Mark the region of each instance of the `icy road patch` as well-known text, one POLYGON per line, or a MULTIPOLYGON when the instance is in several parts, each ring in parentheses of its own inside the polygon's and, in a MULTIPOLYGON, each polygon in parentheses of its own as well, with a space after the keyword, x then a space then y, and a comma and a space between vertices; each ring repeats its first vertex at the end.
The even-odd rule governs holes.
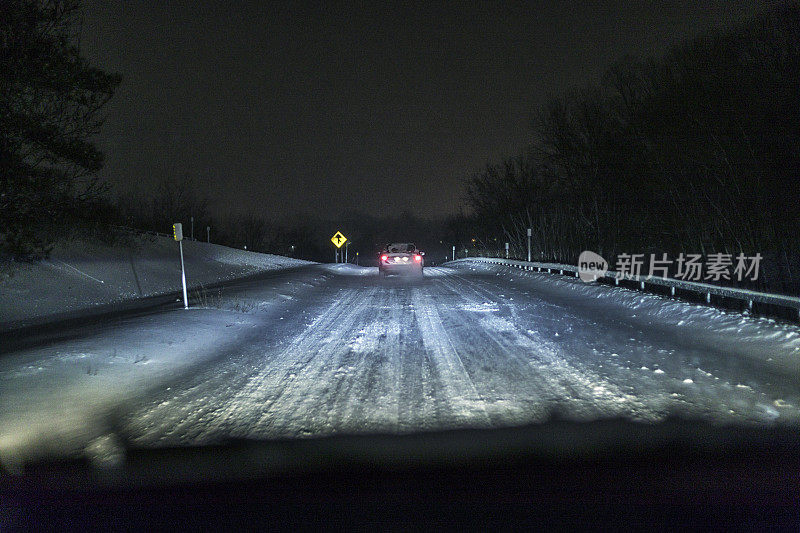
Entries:
POLYGON ((0 367, 0 455, 19 458, 39 446, 79 450, 96 450, 98 437, 144 447, 207 444, 234 438, 299 438, 346 433, 403 433, 463 427, 497 427, 542 422, 554 416, 577 420, 623 417, 649 424, 674 415, 716 424, 800 426, 800 378, 797 371, 798 329, 795 325, 725 313, 714 309, 608 287, 574 283, 556 276, 461 264, 458 268, 427 268, 423 280, 379 279, 376 268, 322 265, 304 267, 275 277, 226 286, 215 309, 155 313, 100 330, 74 332, 73 337, 5 356, 0 367))

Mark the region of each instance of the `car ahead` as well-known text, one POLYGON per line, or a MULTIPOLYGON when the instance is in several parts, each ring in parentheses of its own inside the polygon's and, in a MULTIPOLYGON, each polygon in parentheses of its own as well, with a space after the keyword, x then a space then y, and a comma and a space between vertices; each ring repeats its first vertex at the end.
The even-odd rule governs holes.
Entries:
POLYGON ((379 271, 381 278, 391 274, 408 275, 418 277, 422 277, 424 264, 424 252, 419 251, 413 243, 391 243, 384 248, 379 258, 379 271))

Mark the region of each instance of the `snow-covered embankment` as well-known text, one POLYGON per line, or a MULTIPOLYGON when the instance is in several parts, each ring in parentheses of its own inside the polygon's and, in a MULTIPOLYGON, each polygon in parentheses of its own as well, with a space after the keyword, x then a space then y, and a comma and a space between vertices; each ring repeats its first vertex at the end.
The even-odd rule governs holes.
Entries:
MULTIPOLYGON (((181 285, 178 243, 166 237, 140 236, 123 245, 110 246, 89 242, 74 241, 57 246, 47 260, 31 263, 2 263, 0 277, 0 330, 21 327, 96 311, 102 306, 108 307, 146 297, 180 291, 181 285)), ((291 258, 245 251, 207 243, 185 240, 184 245, 187 281, 192 288, 251 275, 264 271, 299 266, 308 262, 291 258)))

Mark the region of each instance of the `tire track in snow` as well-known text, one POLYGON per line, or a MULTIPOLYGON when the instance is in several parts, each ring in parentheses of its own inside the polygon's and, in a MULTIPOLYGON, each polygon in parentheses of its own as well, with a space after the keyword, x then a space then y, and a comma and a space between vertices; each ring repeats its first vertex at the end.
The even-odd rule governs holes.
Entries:
MULTIPOLYGON (((601 390, 614 393, 621 391, 632 401, 629 412, 620 413, 621 416, 648 421, 658 420, 670 415, 707 418, 726 423, 769 423, 779 414, 774 406, 778 406, 787 420, 797 419, 797 410, 791 405, 784 404, 782 399, 775 400, 776 393, 735 385, 700 368, 715 363, 715 358, 728 359, 725 353, 709 353, 701 349, 687 349, 688 344, 681 338, 648 340, 649 336, 639 340, 640 332, 634 340, 628 331, 615 331, 616 338, 625 341, 603 351, 602 344, 608 342, 609 332, 600 328, 596 338, 602 347, 599 352, 590 345, 572 346, 584 357, 592 357, 591 363, 603 370, 596 371, 582 362, 577 352, 569 357, 570 364, 587 376, 596 376, 603 381, 601 390), (641 360, 637 365, 625 364, 626 357, 632 361, 641 360), (663 359, 663 354, 673 354, 667 359, 663 359)), ((499 291, 514 293, 521 300, 528 294, 520 287, 503 286, 490 280, 473 280, 461 275, 455 275, 477 295, 495 299, 499 291)), ((564 347, 544 336, 539 327, 527 331, 527 337, 536 342, 542 340, 560 353, 564 353, 564 347)), ((585 332, 602 327, 583 316, 569 313, 570 320, 580 326, 575 329, 585 332)), ((503 302, 500 307, 510 315, 512 324, 531 322, 520 317, 517 303, 503 302)), ((550 304, 545 300, 535 298, 536 303, 550 304)), ((728 380, 735 382, 737 378, 728 376, 728 380)), ((780 397, 789 397, 784 390, 780 397)))
POLYGON ((452 280, 444 281, 455 291, 458 287, 460 295, 474 306, 487 301, 496 303, 499 312, 511 317, 512 320, 490 313, 481 316, 478 330, 485 334, 499 351, 509 358, 525 360, 535 370, 537 375, 534 381, 543 395, 553 407, 569 406, 563 413, 578 419, 594 419, 600 416, 626 416, 642 420, 658 420, 661 414, 654 413, 651 405, 634 395, 624 391, 621 387, 583 365, 575 358, 564 353, 558 345, 534 330, 520 328, 516 304, 498 299, 495 293, 472 280, 456 275, 461 284, 456 288, 452 280), (464 293, 465 288, 474 295, 476 299, 469 299, 464 293))
POLYGON ((360 385, 356 390, 350 389, 348 395, 339 395, 332 400, 336 405, 337 419, 342 430, 350 432, 369 430, 380 432, 396 432, 400 430, 400 386, 402 347, 404 345, 403 332, 407 330, 407 315, 405 291, 395 289, 383 291, 383 298, 373 299, 367 312, 365 324, 356 334, 354 339, 350 342, 349 365, 346 370, 346 379, 360 385))
POLYGON ((308 436, 325 434, 348 430, 341 422, 341 409, 336 407, 338 398, 351 401, 360 384, 349 375, 340 373, 337 377, 337 371, 350 363, 348 356, 353 353, 350 341, 353 331, 358 331, 368 313, 377 288, 373 287, 368 289, 352 290, 352 297, 341 303, 335 319, 331 320, 328 331, 300 337, 285 350, 289 355, 295 351, 312 355, 300 365, 294 365, 289 380, 275 379, 275 372, 267 376, 261 386, 268 396, 257 422, 248 435, 260 438, 280 436, 308 436))
POLYGON ((228 404, 226 409, 215 416, 215 422, 207 425, 206 431, 241 437, 257 437, 294 436, 305 431, 304 425, 308 425, 308 415, 315 414, 319 420, 320 413, 314 413, 308 404, 317 399, 328 381, 319 375, 321 367, 342 354, 329 352, 328 347, 335 348, 341 341, 345 332, 351 328, 363 302, 361 291, 347 288, 347 293, 338 299, 320 316, 296 337, 275 357, 267 357, 264 365, 251 379, 247 387, 236 394, 228 404))
POLYGON ((491 425, 484 401, 467 371, 461 358, 443 324, 435 304, 429 295, 418 288, 414 288, 414 310, 422 336, 423 343, 433 367, 438 375, 442 389, 446 392, 446 401, 453 411, 452 415, 456 422, 479 426, 487 426, 491 425))
MULTIPOLYGON (((265 354, 261 365, 247 375, 246 379, 231 379, 227 376, 214 375, 211 381, 181 393, 188 401, 163 403, 138 416, 131 416, 137 427, 150 427, 148 431, 138 435, 135 440, 151 444, 156 436, 159 444, 166 442, 191 443, 208 442, 216 438, 234 436, 245 437, 256 421, 261 419, 260 411, 267 408, 280 396, 282 388, 287 386, 316 354, 316 350, 309 351, 306 347, 319 345, 330 333, 345 314, 351 311, 351 304, 361 296, 360 291, 348 290, 345 295, 334 301, 308 326, 276 355, 265 354)), ((255 349, 264 349, 256 344, 255 349)))
MULTIPOLYGON (((701 416, 719 420, 734 420, 718 412, 737 398, 713 383, 703 387, 683 384, 684 376, 653 374, 652 370, 629 367, 611 351, 636 354, 650 361, 659 361, 655 348, 673 346, 671 339, 644 337, 636 342, 624 329, 610 331, 577 308, 555 305, 502 277, 463 274, 454 269, 429 269, 421 283, 381 282, 372 276, 333 275, 313 298, 299 303, 298 313, 313 312, 314 320, 296 318, 278 328, 268 324, 252 346, 203 371, 168 398, 171 406, 153 404, 139 410, 147 420, 144 444, 204 443, 231 437, 272 438, 317 436, 334 433, 405 432, 463 427, 516 425, 546 420, 553 411, 579 421, 618 416, 651 421, 677 411, 691 417, 701 416), (285 340, 280 345, 263 337, 277 333, 285 340)), ((755 407, 744 405, 741 412, 752 412, 755 407)), ((736 393, 746 400, 745 388, 736 393)))
POLYGON ((483 330, 484 326, 480 321, 481 317, 499 310, 494 302, 466 297, 461 286, 442 281, 440 286, 444 294, 436 295, 451 304, 443 321, 453 341, 457 343, 464 364, 482 398, 494 426, 515 425, 545 420, 549 417, 552 402, 569 395, 570 391, 562 387, 555 387, 542 376, 542 368, 531 364, 528 356, 520 350, 510 351, 501 349, 494 338, 483 330))

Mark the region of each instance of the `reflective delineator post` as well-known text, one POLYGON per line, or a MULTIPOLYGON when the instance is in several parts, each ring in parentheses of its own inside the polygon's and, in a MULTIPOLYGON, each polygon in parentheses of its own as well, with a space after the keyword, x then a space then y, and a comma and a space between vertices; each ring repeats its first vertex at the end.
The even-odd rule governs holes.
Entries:
POLYGON ((454 244, 452 247, 452 260, 455 261, 456 257, 456 247, 454 244))
POLYGON ((179 245, 181 261, 182 281, 182 285, 184 304, 184 308, 188 310, 188 303, 187 288, 185 272, 184 264, 184 260, 182 246, 182 241, 179 241, 179 245))
POLYGON ((527 261, 531 263, 531 244, 532 228, 528 228, 527 231, 527 261))
POLYGON ((182 247, 183 234, 182 233, 182 223, 173 223, 173 235, 175 240, 179 242, 181 266, 182 288, 183 292, 184 308, 188 310, 188 299, 183 252, 182 247))
POLYGON ((508 259, 509 257, 509 244, 507 241, 505 244, 505 258, 508 259))

